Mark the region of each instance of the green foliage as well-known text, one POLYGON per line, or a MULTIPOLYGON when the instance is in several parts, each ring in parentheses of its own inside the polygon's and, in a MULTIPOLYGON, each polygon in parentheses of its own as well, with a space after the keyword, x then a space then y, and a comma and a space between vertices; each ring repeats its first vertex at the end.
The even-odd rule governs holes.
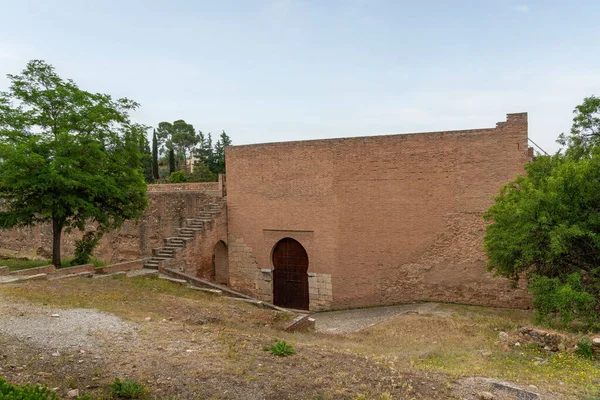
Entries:
POLYGON ((217 180, 217 175, 214 174, 207 165, 200 161, 197 161, 194 165, 193 172, 187 175, 186 180, 188 182, 213 182, 217 180))
POLYGON ((139 127, 143 129, 138 135, 139 139, 139 144, 140 160, 142 167, 144 178, 147 183, 151 183, 154 181, 153 174, 153 155, 151 151, 150 146, 145 133, 146 127, 139 127))
POLYGON ((131 380, 126 377, 122 382, 119 378, 115 378, 114 383, 109 385, 112 391, 112 395, 115 397, 133 399, 138 398, 144 395, 145 391, 145 387, 137 381, 131 380))
POLYGON ((186 175, 184 171, 180 170, 181 171, 176 171, 170 174, 168 181, 170 183, 181 183, 186 182, 186 175))
POLYGON ((92 252, 99 242, 102 237, 102 232, 89 231, 84 234, 81 239, 75 240, 75 247, 74 258, 71 263, 73 265, 80 265, 87 264, 91 257, 92 252))
POLYGON ((225 161, 225 147, 230 146, 232 142, 226 133, 223 130, 219 139, 215 145, 214 152, 214 159, 212 165, 213 166, 212 171, 216 174, 225 174, 226 170, 225 161))
POLYGON ((557 324, 560 328, 565 328, 575 320, 584 324, 584 327, 591 328, 597 325, 597 317, 595 308, 597 301, 594 295, 586 291, 582 281, 581 273, 577 272, 568 275, 564 280, 558 277, 552 278, 535 274, 530 277, 529 286, 530 291, 534 296, 532 303, 536 311, 536 322, 551 325, 557 324))
POLYGON ((594 358, 594 356, 592 344, 590 340, 586 338, 579 340, 575 353, 578 356, 585 359, 589 359, 590 360, 594 358))
POLYGON ((600 97, 591 96, 584 99, 583 103, 575 108, 573 122, 570 135, 561 134, 557 142, 566 147, 566 155, 577 160, 585 157, 589 157, 593 151, 600 143, 600 97))
POLYGON ((59 398, 56 393, 50 390, 46 387, 38 386, 40 385, 33 386, 29 385, 21 386, 8 384, 4 379, 0 377, 0 400, 58 400, 59 398))
POLYGON ((139 147, 145 128, 130 121, 129 112, 137 108, 139 104, 127 99, 112 99, 110 95, 86 92, 70 80, 65 80, 58 76, 53 67, 40 60, 35 60, 28 63, 21 75, 7 75, 11 83, 8 91, 0 93, 0 197, 3 201, 3 208, 0 212, 0 228, 8 228, 53 222, 53 264, 60 267, 60 241, 63 230, 77 229, 83 231, 87 223, 94 222, 98 232, 106 232, 119 227, 125 220, 139 218, 147 204, 146 190, 139 147))
POLYGON ((269 347, 269 350, 273 355, 281 357, 285 357, 290 356, 296 353, 292 345, 288 344, 285 340, 277 340, 275 344, 269 347))
POLYGON ((158 139, 155 128, 153 131, 152 142, 152 176, 154 180, 160 179, 159 178, 159 172, 158 151, 158 139))
POLYGON ((557 320, 563 327, 573 322, 581 323, 589 327, 596 325, 600 314, 600 304, 595 300, 600 294, 600 187, 600 150, 598 134, 600 126, 600 99, 593 97, 584 99, 584 104, 576 108, 573 126, 570 136, 561 135, 559 142, 568 146, 565 153, 551 156, 540 156, 525 166, 527 174, 503 187, 500 194, 484 216, 491 224, 487 225, 484 246, 489 258, 488 268, 497 274, 516 280, 525 274, 531 274, 530 289, 533 293, 538 319, 549 323, 557 320))
POLYGON ((174 172, 181 169, 186 170, 186 162, 194 146, 199 142, 200 138, 192 125, 187 123, 183 120, 177 120, 172 123, 166 122, 161 122, 158 126, 157 137, 167 150, 169 155, 170 173, 174 172))

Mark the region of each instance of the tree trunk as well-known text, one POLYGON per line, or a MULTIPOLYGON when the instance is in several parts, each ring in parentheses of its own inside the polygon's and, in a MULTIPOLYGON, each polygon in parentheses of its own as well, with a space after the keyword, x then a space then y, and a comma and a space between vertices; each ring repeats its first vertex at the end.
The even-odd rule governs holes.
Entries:
POLYGON ((173 149, 169 149, 169 175, 174 172, 176 171, 175 160, 174 150, 173 149))
POLYGON ((53 218, 53 243, 52 260, 52 264, 58 268, 61 264, 61 256, 60 252, 61 246, 61 236, 63 227, 61 222, 53 218))

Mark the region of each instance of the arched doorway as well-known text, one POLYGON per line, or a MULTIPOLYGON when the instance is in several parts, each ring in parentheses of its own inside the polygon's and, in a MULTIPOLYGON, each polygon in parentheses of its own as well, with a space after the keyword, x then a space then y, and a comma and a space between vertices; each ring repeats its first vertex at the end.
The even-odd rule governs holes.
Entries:
POLYGON ((216 283, 228 285, 229 272, 228 271, 229 267, 228 258, 228 252, 226 244, 222 241, 219 241, 215 246, 213 250, 213 273, 214 279, 216 283))
POLYGON ((298 309, 309 309, 308 264, 308 256, 305 250, 301 244, 292 238, 284 238, 277 243, 274 248, 272 258, 274 268, 273 275, 273 280, 274 304, 282 307, 298 309))

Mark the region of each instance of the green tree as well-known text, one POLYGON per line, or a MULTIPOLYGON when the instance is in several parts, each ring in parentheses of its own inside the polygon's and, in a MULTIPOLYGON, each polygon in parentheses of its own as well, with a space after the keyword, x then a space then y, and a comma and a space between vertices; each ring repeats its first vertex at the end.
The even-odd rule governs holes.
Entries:
POLYGON ((138 133, 139 143, 140 159, 142 166, 143 174, 145 179, 147 183, 153 182, 153 156, 146 134, 148 127, 139 125, 141 126, 134 126, 134 129, 138 129, 141 131, 138 133))
POLYGON ((199 138, 195 131, 193 125, 187 123, 183 120, 177 120, 172 123, 166 122, 159 123, 158 133, 158 137, 162 142, 169 156, 170 173, 183 169, 185 171, 187 171, 187 160, 193 148, 198 144, 199 138))
POLYGON ((156 131, 157 130, 153 129, 152 146, 152 176, 154 180, 160 179, 159 178, 159 172, 158 151, 158 140, 157 136, 156 131))
POLYGON ((130 122, 129 112, 137 108, 139 104, 127 99, 114 99, 108 95, 83 91, 71 80, 60 78, 52 66, 40 60, 30 61, 20 75, 8 75, 10 86, 8 91, 0 93, 0 197, 2 204, 0 215, 0 229, 50 222, 53 228, 53 264, 61 266, 60 246, 62 231, 76 229, 84 232, 87 224, 92 223, 97 227, 90 236, 97 237, 122 225, 125 220, 139 218, 147 204, 146 187, 141 164, 139 146, 141 129, 130 122))
POLYGON ((223 130, 218 141, 216 142, 214 150, 214 155, 213 166, 212 171, 216 174, 223 174, 226 172, 225 159, 225 147, 229 146, 233 143, 231 140, 224 130, 223 130))
POLYGON ((167 154, 168 158, 169 166, 169 175, 176 171, 175 155, 175 151, 172 140, 174 129, 172 124, 168 122, 159 122, 157 132, 158 143, 161 147, 161 151, 167 154))
POLYGON ((199 137, 198 147, 194 151, 195 155, 199 161, 210 169, 213 163, 214 157, 214 153, 211 134, 210 132, 206 137, 202 131, 198 131, 198 139, 199 137))
POLYGON ((187 173, 187 160, 192 150, 198 143, 200 138, 197 135, 193 125, 187 123, 183 120, 178 120, 173 123, 173 128, 172 141, 177 153, 178 169, 182 169, 187 173), (179 160, 184 163, 180 165, 179 160))
POLYGON ((217 180, 217 176, 212 172, 208 166, 201 161, 196 161, 194 164, 193 172, 187 175, 186 181, 191 182, 213 182, 217 180))
POLYGON ((582 112, 598 113, 598 107, 586 107, 591 97, 584 100, 584 107, 578 105, 571 136, 561 135, 559 141, 567 146, 565 153, 552 156, 540 156, 526 166, 526 176, 521 176, 504 187, 484 217, 492 223, 487 227, 484 245, 489 258, 488 268, 498 274, 515 280, 524 274, 528 274, 539 321, 559 319, 563 325, 578 319, 590 326, 589 311, 594 310, 596 323, 600 314, 600 305, 597 300, 600 292, 600 147, 590 132, 597 128, 597 121, 582 127, 582 121, 594 121, 593 117, 582 112))
POLYGON ((575 108, 573 122, 570 135, 562 134, 559 136, 558 143, 566 147, 566 154, 573 159, 578 159, 591 156, 592 151, 600 145, 600 97, 591 96, 584 99, 583 103, 575 108))

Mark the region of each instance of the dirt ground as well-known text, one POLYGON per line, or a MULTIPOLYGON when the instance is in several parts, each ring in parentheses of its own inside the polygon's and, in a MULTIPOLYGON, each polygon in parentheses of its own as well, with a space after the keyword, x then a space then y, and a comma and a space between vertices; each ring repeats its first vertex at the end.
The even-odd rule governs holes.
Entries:
POLYGON ((550 379, 546 373, 522 372, 513 365, 495 367, 521 356, 496 344, 497 328, 507 329, 520 324, 529 316, 526 312, 511 313, 470 307, 439 305, 432 314, 430 307, 418 307, 411 313, 391 313, 355 332, 336 334, 319 332, 305 333, 285 333, 280 328, 289 322, 289 316, 239 301, 195 291, 157 278, 79 279, 0 285, 0 375, 12 383, 40 383, 55 389, 62 396, 74 388, 97 399, 110 398, 109 384, 116 378, 130 377, 145 385, 147 399, 478 399, 484 391, 490 391, 498 400, 518 398, 516 394, 495 384, 499 380, 514 377, 509 371, 519 371, 518 379, 509 380, 531 393, 539 393, 541 399, 580 398, 590 395, 600 376, 597 364, 560 365, 567 374, 585 374, 583 384, 567 379, 559 373, 550 379), (283 338, 294 346, 296 354, 289 357, 276 357, 263 348, 283 338), (473 376, 495 378, 487 380, 473 376))

